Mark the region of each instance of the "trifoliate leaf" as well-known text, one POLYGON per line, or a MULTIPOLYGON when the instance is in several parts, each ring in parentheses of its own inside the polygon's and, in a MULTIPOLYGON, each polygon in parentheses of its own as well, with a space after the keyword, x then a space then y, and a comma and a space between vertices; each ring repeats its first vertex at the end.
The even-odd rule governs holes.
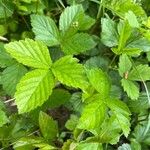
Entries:
POLYGON ((17 83, 19 82, 21 78, 27 71, 27 69, 22 65, 18 63, 16 64, 15 64, 6 68, 2 73, 1 79, 3 87, 3 88, 6 92, 9 95, 13 96, 15 92, 17 83))
POLYGON ((78 54, 86 51, 91 49, 95 47, 96 44, 90 35, 85 33, 78 33, 74 35, 73 36, 68 38, 69 39, 64 39, 64 42, 63 40, 61 46, 63 51, 65 52, 63 53, 70 54, 78 54))
POLYGON ((28 112, 42 105, 48 98, 51 95, 53 87, 54 87, 54 78, 52 74, 49 70, 45 70, 37 69, 28 73, 22 78, 20 82, 17 86, 17 91, 15 94, 16 103, 19 111, 19 113, 23 113, 28 112))
POLYGON ((8 122, 8 119, 4 111, 0 110, 0 127, 1 127, 8 122))
POLYGON ((150 67, 147 65, 141 65, 143 64, 139 65, 132 69, 130 73, 129 74, 128 78, 129 80, 138 81, 143 81, 150 80, 150 67))
POLYGON ((36 68, 41 68, 43 69, 48 68, 50 67, 52 62, 51 61, 48 49, 42 42, 38 41, 34 41, 30 39, 26 39, 24 40, 17 41, 13 42, 9 42, 11 43, 5 45, 6 51, 14 58, 19 62, 24 64, 25 65, 36 68))
POLYGON ((98 93, 97 95, 93 96, 91 101, 92 102, 84 106, 82 114, 80 119, 79 120, 78 125, 77 127, 81 129, 88 129, 86 130, 94 129, 98 127, 103 123, 105 116, 106 110, 106 106, 104 102, 104 101, 98 93))
POLYGON ((51 18, 44 16, 36 15, 32 15, 31 18, 31 24, 33 28, 33 32, 35 33, 37 41, 38 40, 39 40, 43 41, 46 45, 51 46, 58 45, 59 43, 59 32, 55 23, 51 18))
POLYGON ((96 69, 87 70, 87 75, 89 80, 92 85, 100 94, 103 98, 108 96, 110 91, 110 82, 108 77, 106 73, 101 70, 102 69, 94 68, 96 69))
POLYGON ((64 12, 61 14, 59 22, 59 28, 61 32, 62 30, 63 35, 68 36, 72 35, 78 31, 80 26, 80 21, 81 23, 84 16, 84 11, 82 7, 82 5, 74 5, 66 8, 65 8, 64 12))
POLYGON ((48 140, 53 140, 57 135, 58 131, 58 127, 57 122, 52 119, 52 117, 43 112, 40 112, 39 117, 39 124, 40 130, 44 138, 48 140))
POLYGON ((131 27, 138 28, 139 26, 139 24, 136 16, 133 12, 129 10, 125 15, 125 17, 128 21, 131 27))
POLYGON ((101 143, 97 143, 93 142, 94 143, 80 143, 76 148, 76 150, 103 150, 102 144, 101 143))
POLYGON ((102 21, 102 26, 101 39, 102 43, 105 43, 103 44, 109 47, 112 47, 118 45, 118 39, 117 24, 115 22, 108 18, 109 19, 103 18, 102 17, 101 23, 102 21))
POLYGON ((120 56, 119 61, 119 73, 121 77, 125 77, 126 72, 127 73, 127 75, 130 70, 132 66, 132 64, 129 58, 126 54, 124 54, 120 56))
POLYGON ((68 55, 68 56, 63 57, 58 60, 53 64, 52 69, 53 72, 55 76, 58 80, 64 84, 68 85, 66 86, 71 86, 77 88, 85 89, 87 88, 89 84, 88 84, 84 69, 84 67, 80 64, 78 63, 78 59, 71 57, 73 56, 68 55))
POLYGON ((119 100, 109 100, 107 101, 107 105, 111 110, 112 112, 115 116, 117 120, 119 125, 120 125, 120 127, 122 130, 125 136, 127 137, 130 132, 130 125, 131 127, 130 122, 130 112, 126 104, 119 100))
POLYGON ((125 92, 127 92, 127 94, 131 99, 136 100, 139 96, 139 89, 135 83, 129 80, 123 79, 122 78, 121 83, 125 92))

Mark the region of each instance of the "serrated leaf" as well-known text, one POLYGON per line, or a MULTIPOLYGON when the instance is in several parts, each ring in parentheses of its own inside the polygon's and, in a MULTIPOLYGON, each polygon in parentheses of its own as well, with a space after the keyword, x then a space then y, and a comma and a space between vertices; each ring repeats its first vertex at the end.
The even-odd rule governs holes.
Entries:
POLYGON ((65 126, 68 130, 72 130, 73 131, 76 127, 78 123, 78 119, 79 120, 77 116, 72 114, 70 117, 69 121, 68 119, 67 121, 65 125, 65 126))
POLYGON ((37 69, 28 73, 22 78, 20 82, 17 86, 17 91, 15 94, 15 101, 17 105, 19 113, 23 113, 28 112, 42 105, 48 98, 51 95, 53 87, 54 87, 54 78, 52 74, 49 70, 45 70, 37 69))
POLYGON ((90 130, 93 129, 94 129, 100 126, 104 120, 106 111, 106 106, 103 99, 100 98, 102 97, 98 94, 94 96, 93 96, 91 101, 92 102, 84 106, 82 114, 80 119, 79 120, 77 127, 77 128, 90 130))
POLYGON ((131 127, 130 122, 130 112, 126 104, 119 100, 109 100, 108 102, 107 100, 107 105, 111 110, 112 112, 115 116, 117 120, 119 125, 123 132, 126 137, 129 135, 130 131, 130 125, 131 127))
POLYGON ((63 57, 58 60, 53 64, 52 69, 53 72, 55 76, 58 80, 64 84, 68 85, 66 86, 71 86, 77 88, 86 89, 88 86, 88 84, 84 69, 84 67, 80 64, 78 63, 78 59, 71 57, 73 56, 68 55, 68 56, 63 57))
POLYGON ((63 35, 68 36, 72 35, 78 31, 80 26, 80 22, 82 21, 84 15, 84 11, 82 7, 82 5, 75 5, 65 8, 64 12, 61 14, 59 22, 59 29, 62 31, 63 35))
POLYGON ((94 129, 96 130, 90 131, 96 136, 90 139, 89 140, 89 141, 93 141, 101 143, 105 143, 116 144, 118 142, 121 135, 120 136, 121 129, 117 119, 115 116, 116 115, 111 115, 111 117, 110 118, 106 118, 103 123, 100 127, 101 128, 94 129))
POLYGON ((125 75, 126 72, 127 74, 130 70, 132 66, 132 64, 129 58, 126 54, 124 54, 120 56, 119 61, 119 73, 121 77, 124 77, 125 75))
POLYGON ((97 143, 93 142, 94 143, 90 142, 92 143, 80 143, 76 148, 76 150, 103 150, 103 147, 101 143, 97 143))
POLYGON ((33 28, 33 32, 35 33, 37 41, 38 40, 39 40, 43 41, 46 45, 51 46, 58 45, 59 43, 59 32, 55 23, 51 18, 44 16, 36 15, 32 15, 31 18, 31 24, 33 28))
POLYGON ((136 16, 132 11, 128 11, 125 15, 125 17, 128 21, 131 27, 138 28, 139 26, 139 24, 136 16))
POLYGON ((18 64, 15 64, 6 68, 2 73, 1 80, 3 87, 3 88, 6 92, 8 94, 12 96, 14 95, 16 88, 17 83, 19 82, 22 77, 27 71, 27 70, 23 65, 16 63, 18 64))
POLYGON ((52 117, 43 112, 40 112, 39 117, 39 124, 40 130, 44 138, 48 140, 54 140, 54 139, 57 135, 58 131, 58 127, 57 122, 52 119, 52 117))
POLYGON ((65 52, 63 53, 70 54, 78 54, 86 51, 91 49, 95 47, 96 44, 90 35, 86 33, 78 33, 70 37, 66 40, 64 38, 64 42, 63 40, 61 46, 63 51, 65 52))
POLYGON ((108 97, 110 90, 110 85, 111 87, 109 79, 107 74, 100 69, 96 68, 95 69, 87 70, 87 76, 91 84, 100 94, 103 98, 106 97, 108 97))
POLYGON ((14 3, 10 0, 4 0, 6 1, 0 0, 0 18, 4 18, 9 17, 13 14, 14 10, 14 3))
POLYGON ((13 42, 9 42, 11 43, 5 45, 6 51, 14 58, 19 62, 31 67, 38 68, 46 69, 50 67, 52 62, 51 61, 51 60, 48 49, 42 42, 38 41, 34 41, 31 39, 26 39, 24 40, 17 41, 13 42))
POLYGON ((122 144, 122 145, 118 147, 118 150, 132 150, 130 145, 125 143, 126 144, 122 144))
POLYGON ((84 17, 79 27, 80 32, 82 30, 87 30, 94 25, 95 21, 96 20, 92 18, 87 15, 84 15, 84 17))
POLYGON ((130 100, 128 101, 128 105, 131 111, 136 113, 145 112, 143 111, 148 110, 149 107, 147 94, 145 93, 140 93, 139 97, 136 101, 130 100))
POLYGON ((147 65, 141 65, 143 64, 139 65, 132 69, 128 76, 128 79, 134 81, 143 81, 150 80, 150 67, 147 65))
POLYGON ((121 17, 122 18, 124 18, 126 13, 130 10, 131 11, 137 16, 139 16, 145 18, 146 16, 146 15, 143 9, 139 4, 134 2, 131 0, 118 0, 120 1, 116 0, 108 0, 110 1, 105 1, 102 3, 106 8, 110 10, 114 13, 121 17))
POLYGON ((1 127, 8 122, 8 119, 4 111, 0 110, 0 127, 1 127))
POLYGON ((3 67, 9 66, 14 64, 15 63, 15 59, 14 61, 5 50, 4 48, 4 44, 0 43, 0 66, 3 67))
POLYGON ((108 18, 109 19, 104 18, 103 17, 101 21, 102 23, 102 27, 101 38, 102 44, 103 42, 106 46, 111 47, 118 45, 118 39, 117 24, 115 22, 108 18))
POLYGON ((134 82, 133 82, 129 80, 123 79, 122 78, 121 83, 125 92, 127 92, 127 94, 131 99, 136 100, 139 96, 139 89, 134 82))

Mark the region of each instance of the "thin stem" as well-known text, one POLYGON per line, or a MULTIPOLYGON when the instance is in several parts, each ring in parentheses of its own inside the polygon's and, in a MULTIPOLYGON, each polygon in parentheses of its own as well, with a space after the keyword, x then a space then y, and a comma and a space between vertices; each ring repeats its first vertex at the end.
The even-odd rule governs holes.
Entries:
POLYGON ((9 99, 4 102, 6 104, 15 100, 15 98, 11 98, 13 99, 9 99))
POLYGON ((107 73, 109 69, 115 60, 117 56, 118 55, 114 55, 113 59, 112 60, 108 66, 107 71, 107 73))

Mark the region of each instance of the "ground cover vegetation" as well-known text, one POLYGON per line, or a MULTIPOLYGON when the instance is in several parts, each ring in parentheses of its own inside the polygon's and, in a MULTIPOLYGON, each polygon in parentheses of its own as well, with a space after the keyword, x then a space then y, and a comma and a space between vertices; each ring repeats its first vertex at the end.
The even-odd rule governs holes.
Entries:
POLYGON ((146 150, 150 149, 150 69, 149 65, 150 59, 150 2, 147 0, 0 0, 0 150, 36 150, 34 149, 44 150, 146 150))

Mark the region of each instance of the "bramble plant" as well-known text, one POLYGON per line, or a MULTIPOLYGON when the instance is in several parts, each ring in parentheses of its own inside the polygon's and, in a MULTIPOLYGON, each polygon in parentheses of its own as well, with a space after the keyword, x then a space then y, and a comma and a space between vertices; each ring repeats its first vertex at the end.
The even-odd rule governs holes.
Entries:
POLYGON ((10 149, 19 150, 32 150, 36 149, 45 150, 126 150, 150 150, 150 69, 149 65, 150 59, 150 3, 145 0, 44 0, 0 0, 0 90, 0 150, 10 149))

